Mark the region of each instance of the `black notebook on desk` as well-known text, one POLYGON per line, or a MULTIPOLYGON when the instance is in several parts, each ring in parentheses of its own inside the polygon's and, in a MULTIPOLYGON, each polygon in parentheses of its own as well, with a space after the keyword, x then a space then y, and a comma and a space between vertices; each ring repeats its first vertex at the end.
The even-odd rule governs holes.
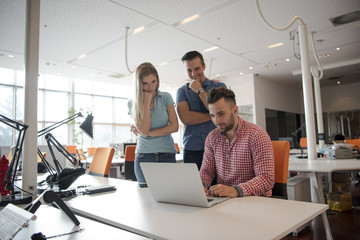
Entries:
POLYGON ((115 191, 116 189, 116 187, 111 185, 105 185, 101 186, 89 187, 85 189, 85 193, 90 194, 102 193, 104 192, 115 191))

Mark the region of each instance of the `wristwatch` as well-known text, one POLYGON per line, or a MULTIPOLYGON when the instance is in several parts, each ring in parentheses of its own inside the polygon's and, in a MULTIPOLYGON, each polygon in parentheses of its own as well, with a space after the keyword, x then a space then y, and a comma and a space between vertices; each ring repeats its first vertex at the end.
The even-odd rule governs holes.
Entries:
POLYGON ((197 94, 199 95, 205 91, 203 88, 201 88, 197 90, 197 94))

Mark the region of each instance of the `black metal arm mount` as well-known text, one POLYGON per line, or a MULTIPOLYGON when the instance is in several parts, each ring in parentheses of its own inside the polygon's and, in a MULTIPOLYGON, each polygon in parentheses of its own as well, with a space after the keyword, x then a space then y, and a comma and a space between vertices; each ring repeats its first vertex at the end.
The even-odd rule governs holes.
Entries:
POLYGON ((14 195, 14 183, 16 176, 16 174, 20 160, 20 157, 22 152, 22 148, 25 137, 26 131, 28 127, 29 126, 23 123, 19 122, 18 122, 8 118, 3 115, 0 114, 0 122, 2 122, 7 125, 17 130, 19 133, 16 144, 15 150, 13 154, 13 159, 12 159, 4 180, 5 182, 5 187, 6 189, 11 191, 12 195, 14 195))
POLYGON ((26 210, 32 213, 35 213, 42 203, 53 204, 55 204, 56 207, 61 209, 74 224, 78 226, 81 224, 74 214, 70 209, 61 199, 55 192, 51 190, 47 190, 40 195, 31 203, 25 207, 25 211, 26 210))
POLYGON ((48 127, 39 131, 38 132, 38 137, 45 135, 45 139, 47 143, 51 156, 55 166, 55 168, 49 164, 38 147, 37 152, 40 157, 50 175, 49 176, 46 181, 51 184, 54 183, 54 184, 58 183, 58 178, 63 169, 60 164, 54 153, 54 147, 70 162, 75 166, 80 165, 78 166, 83 167, 80 161, 66 150, 55 138, 50 132, 56 128, 73 120, 79 117, 84 117, 80 112, 76 114, 67 118, 48 127))

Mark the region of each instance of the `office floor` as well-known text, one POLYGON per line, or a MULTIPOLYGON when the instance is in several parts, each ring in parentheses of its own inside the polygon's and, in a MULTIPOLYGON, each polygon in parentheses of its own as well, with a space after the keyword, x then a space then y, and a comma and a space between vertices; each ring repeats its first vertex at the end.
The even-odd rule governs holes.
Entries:
MULTIPOLYGON (((353 209, 345 212, 338 212, 328 211, 328 218, 333 237, 334 240, 352 240, 357 239, 360 235, 360 182, 356 185, 354 180, 351 185, 351 189, 353 204, 353 209)), ((324 240, 326 239, 325 231, 323 223, 321 216, 319 216, 313 220, 310 226, 299 232, 297 237, 295 237, 290 234, 281 240, 324 240)))

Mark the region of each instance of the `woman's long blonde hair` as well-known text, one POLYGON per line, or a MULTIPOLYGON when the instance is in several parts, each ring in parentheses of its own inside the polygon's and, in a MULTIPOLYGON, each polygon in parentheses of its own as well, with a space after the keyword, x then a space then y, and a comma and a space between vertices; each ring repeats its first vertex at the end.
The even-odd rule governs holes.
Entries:
POLYGON ((132 118, 138 127, 140 123, 143 116, 143 96, 142 79, 147 76, 151 74, 153 74, 157 79, 157 85, 156 90, 160 89, 159 88, 159 77, 158 73, 156 69, 152 64, 148 62, 144 62, 137 67, 135 71, 134 78, 135 91, 134 96, 132 102, 132 113, 131 111, 132 118))

